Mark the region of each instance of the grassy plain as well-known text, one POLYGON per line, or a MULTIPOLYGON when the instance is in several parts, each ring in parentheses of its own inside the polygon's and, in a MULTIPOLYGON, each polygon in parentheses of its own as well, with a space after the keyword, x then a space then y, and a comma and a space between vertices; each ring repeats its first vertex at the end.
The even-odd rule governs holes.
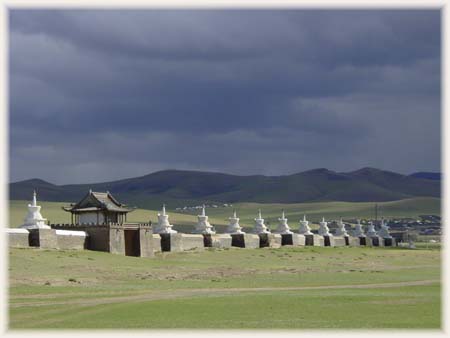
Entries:
POLYGON ((441 324, 440 261, 439 245, 425 249, 410 250, 401 248, 358 248, 284 247, 280 249, 245 249, 211 250, 176 253, 161 253, 152 259, 129 257, 90 251, 64 251, 33 249, 9 249, 9 275, 10 287, 9 312, 11 329, 36 328, 216 328, 220 329, 241 328, 324 328, 439 328, 441 324))
MULTIPOLYGON (((62 251, 34 249, 9 249, 9 277, 10 287, 9 312, 11 329, 42 328, 215 328, 219 329, 242 328, 297 328, 302 329, 327 328, 439 328, 441 324, 440 261, 440 244, 427 244, 415 250, 400 248, 330 248, 308 247, 245 250, 236 248, 175 253, 159 253, 154 259, 137 258, 90 251, 62 251)), ((291 227, 297 228, 299 219, 306 213, 309 219, 316 222, 323 216, 327 219, 336 219, 340 216, 366 218, 373 217, 374 203, 322 202, 324 203, 272 204, 240 203, 230 208, 211 208, 207 210, 211 222, 220 231, 227 223, 234 207, 238 212, 243 227, 251 227, 257 210, 261 207, 265 220, 274 228, 282 208, 286 211, 291 227)), ((421 214, 440 214, 440 200, 435 198, 415 198, 399 201, 378 203, 380 213, 386 217, 416 217, 421 214)), ((62 210, 63 202, 39 202, 42 207, 42 214, 53 223, 70 223, 70 215, 62 210)), ((181 213, 169 209, 171 222, 178 230, 189 232, 197 220, 196 213, 181 213)), ((10 226, 19 226, 25 216, 27 201, 10 201, 10 226)), ((156 221, 157 210, 138 209, 128 215, 131 222, 156 221)))
MULTIPOLYGON (((317 202, 315 203, 275 204, 241 203, 234 204, 232 208, 208 208, 207 211, 211 224, 215 225, 217 230, 221 231, 226 224, 234 209, 237 210, 241 226, 248 229, 252 227, 258 209, 262 209, 262 214, 270 228, 275 228, 283 208, 292 228, 297 228, 299 220, 306 214, 308 219, 316 223, 324 216, 327 220, 345 217, 374 218, 374 209, 375 203, 371 202, 317 202)), ((422 214, 428 214, 441 215, 440 199, 431 197, 422 197, 395 201, 378 203, 379 215, 386 217, 416 217, 422 214)), ((60 208, 68 203, 61 202, 38 202, 42 207, 42 215, 53 223, 71 223, 70 214, 60 208)), ((198 211, 186 213, 176 212, 168 207, 170 214, 170 220, 176 230, 190 231, 197 220, 198 211)), ((22 224, 26 211, 27 201, 11 200, 9 210, 11 227, 16 227, 22 224)), ((136 209, 128 215, 128 221, 133 222, 157 222, 157 210, 136 209)))

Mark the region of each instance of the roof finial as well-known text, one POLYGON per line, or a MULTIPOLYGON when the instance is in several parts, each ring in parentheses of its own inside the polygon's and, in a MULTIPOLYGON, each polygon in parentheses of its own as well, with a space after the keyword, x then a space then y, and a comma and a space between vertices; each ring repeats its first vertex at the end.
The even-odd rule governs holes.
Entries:
POLYGON ((237 218, 236 209, 234 209, 233 214, 233 218, 237 218))
POLYGON ((261 213, 261 209, 258 210, 258 216, 260 220, 262 218, 261 213))
POLYGON ((162 211, 162 215, 165 216, 166 215, 165 204, 163 204, 162 211))
POLYGON ((306 221, 306 215, 304 213, 303 221, 306 221))
POLYGON ((322 219, 322 222, 325 222, 324 216, 322 219))
POLYGON ((203 204, 202 209, 202 216, 203 216, 207 215, 205 213, 205 204, 203 204))
POLYGON ((285 219, 285 212, 283 208, 282 211, 282 219, 285 219))

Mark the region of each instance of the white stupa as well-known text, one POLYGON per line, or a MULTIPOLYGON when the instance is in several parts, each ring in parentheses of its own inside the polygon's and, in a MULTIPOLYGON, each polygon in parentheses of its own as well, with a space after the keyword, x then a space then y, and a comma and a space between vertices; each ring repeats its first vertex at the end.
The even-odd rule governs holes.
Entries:
POLYGON ((276 233, 283 234, 291 234, 293 233, 287 223, 288 219, 286 218, 285 217, 285 213, 283 209, 281 218, 278 219, 279 221, 280 222, 276 231, 276 233))
POLYGON ((299 234, 306 235, 313 235, 309 226, 309 221, 306 220, 306 216, 304 214, 303 220, 300 221, 299 234))
POLYGON ((349 236, 345 227, 345 225, 341 218, 339 222, 338 223, 338 227, 336 231, 336 236, 349 236))
POLYGON ((233 215, 234 216, 229 218, 230 222, 225 232, 231 234, 243 234, 246 233, 242 231, 242 227, 239 224, 239 219, 236 214, 236 212, 234 209, 233 215))
POLYGON ((381 226, 381 227, 378 233, 378 236, 384 238, 392 238, 392 237, 389 232, 389 227, 385 224, 384 219, 382 219, 381 226))
POLYGON ((41 213, 40 212, 41 206, 37 205, 36 195, 36 191, 34 191, 33 194, 33 199, 31 204, 28 204, 28 212, 25 219, 24 220, 24 224, 20 226, 22 227, 20 228, 31 229, 51 229, 50 226, 49 226, 45 224, 46 219, 42 217, 41 213))
POLYGON ((318 234, 322 236, 332 236, 332 235, 329 231, 328 225, 327 227, 328 222, 326 222, 324 218, 323 218, 321 222, 319 223, 319 227, 318 234))
POLYGON ((203 205, 201 215, 198 215, 198 222, 195 227, 193 233, 200 234, 215 234, 215 230, 214 232, 212 227, 208 220, 208 216, 206 216, 205 209, 205 205, 203 205))
POLYGON ((368 229, 366 235, 369 237, 376 237, 377 235, 377 231, 376 233, 375 228, 373 222, 369 222, 368 229))
POLYGON ((353 232, 353 236, 356 237, 366 237, 363 230, 362 226, 359 219, 358 218, 357 223, 355 226, 355 230, 353 232))
POLYGON ((172 229, 173 225, 170 224, 168 219, 169 215, 167 213, 166 215, 165 206, 164 204, 162 208, 162 213, 158 213, 158 223, 153 228, 153 233, 158 234, 176 233, 178 232, 172 229))
POLYGON ((264 223, 264 219, 262 219, 261 212, 261 210, 259 210, 258 215, 258 217, 254 219, 255 221, 255 223, 254 232, 258 234, 267 234, 271 232, 269 231, 264 223))

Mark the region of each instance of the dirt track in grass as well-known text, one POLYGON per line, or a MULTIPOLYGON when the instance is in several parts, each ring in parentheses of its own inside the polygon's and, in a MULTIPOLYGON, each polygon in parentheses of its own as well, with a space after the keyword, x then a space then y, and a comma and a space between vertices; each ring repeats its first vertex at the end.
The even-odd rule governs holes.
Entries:
POLYGON ((234 295, 240 293, 265 292, 282 291, 293 291, 341 289, 359 289, 382 288, 394 288, 408 286, 419 286, 440 283, 440 280, 428 280, 388 283, 366 284, 359 284, 316 286, 290 287, 271 287, 249 288, 214 288, 192 289, 181 289, 165 291, 147 292, 129 296, 122 296, 103 298, 79 299, 67 299, 59 301, 29 302, 19 302, 8 305, 14 308, 34 306, 73 305, 86 306, 92 306, 104 304, 108 304, 130 302, 143 302, 167 299, 175 299, 184 297, 207 296, 219 296, 234 295))

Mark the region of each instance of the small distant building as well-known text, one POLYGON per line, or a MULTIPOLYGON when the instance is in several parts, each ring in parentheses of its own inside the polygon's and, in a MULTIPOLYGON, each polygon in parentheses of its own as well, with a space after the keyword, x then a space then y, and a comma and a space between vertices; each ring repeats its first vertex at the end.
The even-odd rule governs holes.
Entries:
POLYGON ((89 224, 93 223, 98 224, 103 224, 114 223, 123 224, 127 219, 127 213, 132 212, 134 209, 126 207, 126 205, 119 202, 108 192, 94 192, 89 189, 89 193, 80 201, 67 207, 63 207, 63 210, 72 214, 72 224, 89 224))

